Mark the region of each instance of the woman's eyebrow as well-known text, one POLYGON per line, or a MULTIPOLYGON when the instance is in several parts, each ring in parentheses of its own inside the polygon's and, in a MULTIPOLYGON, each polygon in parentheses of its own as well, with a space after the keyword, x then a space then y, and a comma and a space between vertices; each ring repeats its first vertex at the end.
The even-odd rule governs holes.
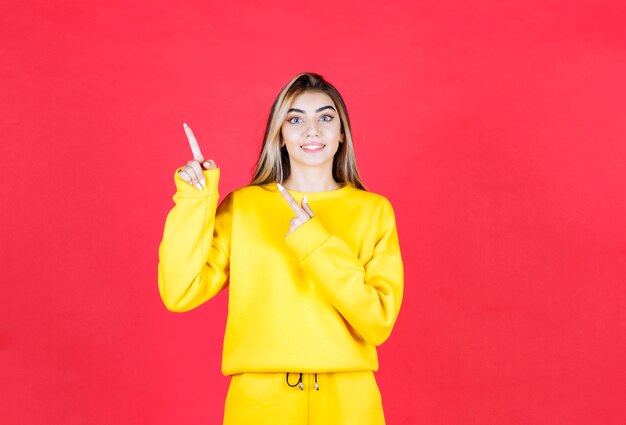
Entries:
MULTIPOLYGON (((315 110, 316 114, 317 113, 326 109, 331 109, 335 111, 336 112, 335 108, 334 107, 330 105, 326 105, 315 110)), ((288 111, 288 113, 290 112, 294 112, 305 113, 305 111, 300 109, 292 108, 291 107, 288 111)))

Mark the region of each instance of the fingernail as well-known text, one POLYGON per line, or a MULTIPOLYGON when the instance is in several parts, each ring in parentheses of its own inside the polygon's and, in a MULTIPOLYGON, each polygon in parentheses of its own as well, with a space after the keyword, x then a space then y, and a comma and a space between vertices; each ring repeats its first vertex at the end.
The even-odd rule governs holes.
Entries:
POLYGON ((198 190, 203 191, 203 190, 202 186, 198 183, 196 183, 195 186, 198 190))
POLYGON ((308 196, 304 195, 303 200, 304 203, 308 203, 307 197, 308 196))
POLYGON ((279 191, 283 192, 282 191, 284 190, 283 186, 279 183, 277 183, 277 184, 279 191))
POLYGON ((184 128, 187 128, 189 126, 185 123, 183 123, 184 128))
POLYGON ((205 179, 201 179, 200 182, 204 188, 205 186, 206 188, 206 183, 205 179))

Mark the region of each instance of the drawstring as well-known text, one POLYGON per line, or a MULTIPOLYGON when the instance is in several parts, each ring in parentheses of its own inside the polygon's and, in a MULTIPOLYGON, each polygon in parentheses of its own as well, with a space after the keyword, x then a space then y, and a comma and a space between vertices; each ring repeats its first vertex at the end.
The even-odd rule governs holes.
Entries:
MULTIPOLYGON (((289 381, 289 373, 286 373, 286 382, 289 387, 294 387, 299 386, 300 390, 304 390, 304 386, 302 380, 302 373, 299 374, 299 379, 296 384, 291 385, 289 381)), ((319 385, 317 381, 317 373, 315 373, 315 381, 314 386, 315 390, 319 391, 319 385)))
POLYGON ((295 387, 297 384, 302 391, 304 387, 302 381, 302 373, 300 373, 298 382, 296 384, 292 385, 289 383, 289 373, 286 373, 286 379, 287 385, 291 387, 295 387))

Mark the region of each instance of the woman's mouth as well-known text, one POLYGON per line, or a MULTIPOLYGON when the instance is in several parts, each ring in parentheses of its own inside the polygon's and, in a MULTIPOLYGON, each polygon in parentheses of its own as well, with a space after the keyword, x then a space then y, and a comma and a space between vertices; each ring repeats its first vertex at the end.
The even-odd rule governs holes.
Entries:
POLYGON ((302 149, 308 152, 314 153, 315 152, 321 151, 325 146, 326 145, 320 144, 306 144, 300 146, 302 149))

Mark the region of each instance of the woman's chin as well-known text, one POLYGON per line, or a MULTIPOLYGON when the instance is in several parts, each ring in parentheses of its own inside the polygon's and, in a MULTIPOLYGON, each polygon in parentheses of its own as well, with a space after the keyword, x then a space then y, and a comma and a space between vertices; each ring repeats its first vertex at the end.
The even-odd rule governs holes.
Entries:
POLYGON ((303 158, 299 157, 296 158, 290 157, 290 164, 305 167, 323 167, 330 163, 332 167, 332 158, 327 158, 321 156, 317 158, 310 156, 308 156, 303 158))

